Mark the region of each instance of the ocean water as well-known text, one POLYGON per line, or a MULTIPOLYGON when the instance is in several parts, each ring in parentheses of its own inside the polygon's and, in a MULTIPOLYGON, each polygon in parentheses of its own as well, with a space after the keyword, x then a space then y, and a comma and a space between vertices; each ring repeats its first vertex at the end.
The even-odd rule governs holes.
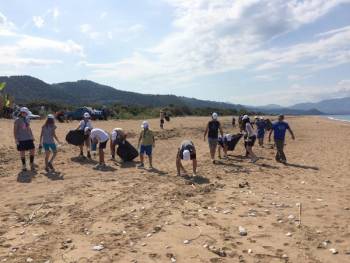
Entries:
POLYGON ((332 115, 327 117, 329 118, 329 119, 341 121, 350 122, 350 115, 332 115))

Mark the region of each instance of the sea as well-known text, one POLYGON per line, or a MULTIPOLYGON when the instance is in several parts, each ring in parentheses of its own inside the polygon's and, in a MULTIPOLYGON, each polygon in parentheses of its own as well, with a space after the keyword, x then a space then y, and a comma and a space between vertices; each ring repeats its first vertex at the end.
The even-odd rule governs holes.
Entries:
POLYGON ((350 122, 350 115, 331 115, 327 117, 330 119, 340 121, 346 122, 350 122))

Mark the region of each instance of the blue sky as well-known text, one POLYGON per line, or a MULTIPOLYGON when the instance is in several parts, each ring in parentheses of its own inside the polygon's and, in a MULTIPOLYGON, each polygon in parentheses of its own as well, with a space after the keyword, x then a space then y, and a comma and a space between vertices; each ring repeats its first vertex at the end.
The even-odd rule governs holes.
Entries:
POLYGON ((120 89, 146 93, 170 94, 252 105, 278 104, 289 105, 300 102, 350 96, 350 0, 161 0, 91 0, 79 1, 60 0, 55 1, 45 0, 28 1, 24 0, 0 1, 0 75, 32 75, 50 83, 88 79, 120 89))

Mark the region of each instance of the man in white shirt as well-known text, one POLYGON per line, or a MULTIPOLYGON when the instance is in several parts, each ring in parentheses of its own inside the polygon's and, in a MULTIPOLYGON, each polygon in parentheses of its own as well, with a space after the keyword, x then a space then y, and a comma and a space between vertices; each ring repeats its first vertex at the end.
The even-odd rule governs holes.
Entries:
POLYGON ((93 148, 97 148, 97 144, 98 144, 99 154, 99 163, 98 167, 103 167, 105 166, 104 155, 104 150, 106 147, 107 143, 109 139, 109 134, 103 130, 98 128, 91 129, 87 127, 88 128, 85 128, 86 133, 89 134, 91 142, 93 146, 93 148))
POLYGON ((90 114, 87 112, 85 112, 83 116, 83 119, 81 120, 77 129, 78 130, 84 131, 84 140, 83 144, 79 146, 80 148, 80 157, 84 157, 83 149, 85 144, 87 151, 87 156, 90 160, 91 156, 90 151, 90 144, 89 135, 85 132, 87 129, 92 130, 93 128, 90 114))

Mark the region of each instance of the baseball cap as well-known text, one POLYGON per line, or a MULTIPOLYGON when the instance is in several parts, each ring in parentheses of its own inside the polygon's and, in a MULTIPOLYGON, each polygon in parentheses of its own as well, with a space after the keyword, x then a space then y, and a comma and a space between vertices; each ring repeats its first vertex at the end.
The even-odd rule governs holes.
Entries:
POLYGON ((212 115, 212 117, 215 121, 218 117, 218 114, 214 112, 212 115))
POLYGON ((250 119, 249 118, 249 116, 248 115, 244 115, 242 118, 242 120, 250 119))
POLYGON ((54 119, 54 115, 52 114, 48 114, 47 118, 50 119, 54 119))
POLYGON ((30 112, 28 108, 26 107, 21 107, 20 110, 21 113, 26 113, 28 116, 30 113, 30 112))
POLYGON ((191 154, 189 150, 184 150, 183 155, 183 160, 188 161, 191 159, 191 154))
POLYGON ((85 117, 83 118, 90 118, 90 114, 87 112, 85 112, 83 116, 85 117))
POLYGON ((143 129, 148 128, 149 128, 149 124, 148 121, 143 121, 142 126, 141 124, 141 128, 145 128, 143 129))

